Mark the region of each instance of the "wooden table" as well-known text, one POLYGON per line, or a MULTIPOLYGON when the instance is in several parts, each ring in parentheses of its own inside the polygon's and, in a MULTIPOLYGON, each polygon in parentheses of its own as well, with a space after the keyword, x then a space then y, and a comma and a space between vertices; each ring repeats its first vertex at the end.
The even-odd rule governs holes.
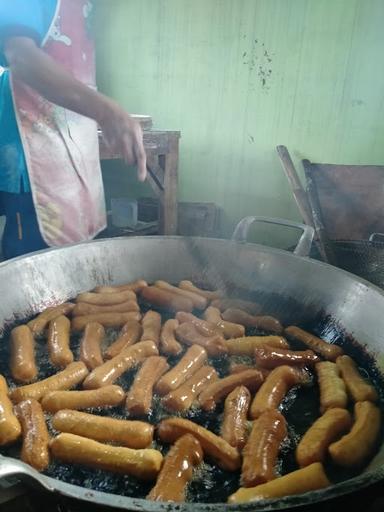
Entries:
MULTIPOLYGON (((160 206, 160 233, 166 235, 173 235, 177 234, 177 198, 178 176, 179 143, 180 135, 180 131, 156 130, 143 131, 144 145, 147 156, 148 181, 159 200, 160 206)), ((104 142, 101 132, 99 136, 100 146, 100 160, 115 159, 122 159, 121 155, 111 152, 104 142)))

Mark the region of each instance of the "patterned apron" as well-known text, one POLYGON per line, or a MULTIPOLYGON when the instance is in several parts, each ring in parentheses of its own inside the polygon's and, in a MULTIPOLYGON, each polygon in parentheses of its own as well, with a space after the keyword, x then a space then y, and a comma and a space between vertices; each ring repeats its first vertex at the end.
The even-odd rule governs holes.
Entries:
MULTIPOLYGON (((106 227, 106 218, 104 194, 100 167, 97 128, 95 121, 65 109, 50 102, 22 82, 12 78, 12 89, 16 116, 27 163, 32 194, 40 231, 43 238, 49 246, 59 246, 91 239, 106 227)), ((95 88, 94 48, 86 27, 92 5, 88 0, 59 0, 53 21, 42 46, 43 50, 57 62, 72 73, 74 77, 90 87, 95 88)))

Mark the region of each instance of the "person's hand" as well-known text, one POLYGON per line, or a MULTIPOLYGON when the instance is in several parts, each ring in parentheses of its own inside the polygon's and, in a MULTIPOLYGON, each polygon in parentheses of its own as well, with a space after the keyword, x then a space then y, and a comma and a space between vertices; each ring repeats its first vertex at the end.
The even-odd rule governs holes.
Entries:
POLYGON ((137 165, 139 181, 145 181, 147 173, 146 162, 146 154, 144 148, 142 130, 140 124, 118 105, 108 101, 108 106, 99 122, 106 142, 110 148, 114 153, 121 154, 125 161, 129 165, 137 165))

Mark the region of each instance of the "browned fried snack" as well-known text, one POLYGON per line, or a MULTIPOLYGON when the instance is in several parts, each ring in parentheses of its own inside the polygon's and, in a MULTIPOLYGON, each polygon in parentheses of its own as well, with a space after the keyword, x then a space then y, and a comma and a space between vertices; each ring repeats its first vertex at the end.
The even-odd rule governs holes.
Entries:
POLYGON ((304 344, 309 348, 324 358, 331 361, 335 361, 337 357, 343 354, 342 348, 337 345, 329 343, 296 326, 290 326, 285 329, 285 334, 289 337, 298 340, 304 344))
POLYGON ((142 331, 141 324, 136 320, 130 320, 122 328, 118 337, 107 349, 104 354, 106 359, 111 359, 116 356, 125 348, 136 343, 140 339, 142 331))
POLYGON ((276 470, 276 464, 281 442, 283 441, 287 434, 287 428, 285 419, 279 411, 269 410, 261 414, 259 418, 253 422, 252 430, 243 451, 243 460, 241 476, 241 483, 243 487, 250 487, 273 480, 277 477, 276 470))
POLYGON ((53 391, 48 393, 42 398, 41 403, 44 410, 53 413, 63 409, 70 409, 75 410, 93 408, 101 408, 115 406, 120 404, 124 401, 125 393, 120 386, 110 385, 93 390, 75 391, 53 391))
POLYGON ((63 303, 63 304, 45 309, 45 310, 27 324, 34 336, 42 333, 45 329, 50 321, 61 315, 68 315, 72 311, 76 304, 70 303, 63 303))
POLYGON ((300 351, 294 351, 272 347, 266 345, 263 347, 256 348, 254 352, 256 362, 258 366, 268 368, 266 369, 271 369, 281 365, 300 366, 306 366, 313 365, 321 360, 312 350, 300 351))
POLYGON ((86 303, 98 306, 108 306, 120 304, 124 303, 128 301, 132 301, 136 302, 136 295, 133 291, 129 290, 124 290, 112 294, 110 293, 101 293, 87 292, 79 294, 76 299, 76 303, 86 303))
POLYGON ((191 300, 194 308, 198 309, 203 310, 207 307, 208 302, 206 298, 192 291, 179 288, 170 284, 165 281, 160 280, 155 282, 155 286, 162 289, 179 295, 187 298, 191 300))
POLYGON ((209 306, 204 313, 205 320, 216 326, 225 338, 232 338, 243 337, 245 334, 245 329, 244 325, 223 320, 219 309, 209 306))
POLYGON ((159 345, 161 328, 161 315, 157 312, 149 310, 143 317, 142 320, 142 325, 143 333, 142 331, 141 341, 150 340, 154 342, 157 346, 159 345))
POLYGON ((29 399, 34 399, 38 401, 48 393, 52 391, 70 389, 82 382, 89 373, 85 364, 81 361, 77 361, 69 364, 65 369, 47 378, 37 382, 19 387, 14 389, 10 392, 10 396, 13 402, 17 403, 23 400, 29 399))
POLYGON ((214 410, 218 402, 226 398, 230 392, 231 392, 238 386, 242 385, 253 391, 259 388, 263 381, 263 374, 258 370, 256 369, 246 370, 246 371, 228 376, 210 384, 202 391, 198 398, 201 407, 206 411, 214 410))
POLYGON ((29 382, 35 379, 37 375, 37 369, 35 361, 35 342, 30 328, 26 325, 21 325, 11 330, 10 365, 11 375, 15 381, 24 383, 29 382))
POLYGON ((72 316, 78 316, 94 314, 107 313, 115 313, 136 312, 140 311, 139 305, 136 300, 129 300, 124 302, 116 304, 106 305, 99 305, 82 302, 77 303, 75 307, 72 312, 72 316))
POLYGON ((165 458, 160 472, 157 479, 156 484, 148 494, 147 499, 158 501, 164 501, 181 502, 185 501, 186 484, 192 479, 193 473, 193 468, 201 463, 203 458, 203 454, 202 449, 198 440, 190 434, 186 434, 178 439, 168 452, 165 458))
POLYGON ((243 386, 238 386, 226 397, 224 408, 223 422, 221 428, 221 436, 232 446, 241 450, 246 443, 248 435, 247 416, 251 400, 251 396, 249 390, 243 386))
POLYGON ((227 351, 223 338, 220 334, 216 334, 212 336, 202 335, 193 323, 183 323, 177 327, 175 333, 177 340, 184 344, 189 345, 199 345, 205 348, 207 352, 210 356, 220 356, 228 352, 227 351))
POLYGON ((12 403, 8 397, 8 388, 7 383, 4 377, 0 374, 0 447, 11 443, 17 440, 21 434, 21 426, 13 411, 13 407, 12 403))
POLYGON ((105 327, 121 327, 129 321, 132 320, 136 320, 137 321, 141 319, 141 314, 138 312, 129 312, 125 313, 106 313, 86 315, 75 317, 72 320, 71 326, 73 331, 77 332, 81 331, 85 328, 87 324, 94 322, 99 323, 105 327))
POLYGON ((103 326, 97 322, 92 322, 86 325, 80 344, 80 358, 86 365, 90 371, 104 363, 101 351, 101 344, 105 336, 105 331, 103 326))
POLYGON ((222 315, 223 319, 231 322, 235 322, 243 325, 246 327, 253 327, 264 330, 274 332, 280 335, 283 331, 283 328, 280 322, 275 318, 271 316, 254 316, 247 313, 239 309, 231 308, 225 311, 222 315))
POLYGON ((228 498, 228 504, 241 503, 283 497, 303 493, 328 487, 332 484, 328 479, 324 471, 322 463, 315 463, 304 468, 294 471, 276 479, 250 488, 241 488, 228 498))
POLYGON ((218 334, 222 334, 222 330, 221 330, 215 325, 211 323, 201 319, 197 317, 191 313, 183 312, 179 312, 176 314, 176 318, 180 324, 188 323, 192 323, 201 334, 209 337, 214 336, 218 334))
POLYGON ((48 467, 49 463, 49 449, 48 451, 49 436, 43 411, 39 402, 33 399, 29 399, 19 402, 15 409, 17 417, 21 424, 23 439, 21 454, 21 459, 33 467, 38 471, 42 471, 48 467))
POLYGON ((222 312, 228 309, 238 309, 244 311, 249 314, 256 315, 260 313, 262 308, 260 304, 253 302, 245 300, 240 299, 220 298, 222 299, 217 299, 212 301, 211 306, 218 309, 222 312))
POLYGON ((165 322, 162 328, 160 336, 160 349, 161 353, 168 355, 179 355, 182 351, 182 347, 180 343, 176 339, 175 335, 175 331, 179 324, 178 320, 174 319, 170 319, 165 322))
POLYGON ((136 365, 147 357, 153 355, 158 355, 158 351, 154 341, 147 341, 139 342, 123 349, 118 355, 95 368, 84 381, 83 386, 86 389, 94 389, 114 383, 120 376, 128 370, 136 365))
POLYGON ((198 345, 194 345, 187 350, 187 351, 175 367, 174 367, 168 372, 160 378, 155 387, 155 391, 162 396, 177 388, 190 378, 192 375, 204 365, 207 359, 207 354, 206 350, 198 345))
POLYGON ((222 292, 218 290, 214 291, 210 291, 201 289, 196 286, 190 281, 186 280, 182 280, 178 285, 180 289, 187 290, 191 291, 206 298, 208 300, 214 300, 219 298, 222 297, 223 293, 222 292))
POLYGON ((329 453, 334 463, 344 467, 357 467, 367 462, 373 452, 379 436, 381 425, 381 416, 380 409, 371 402, 365 401, 356 403, 354 408, 355 418, 351 431, 345 435, 339 440, 329 446, 329 453))
POLYGON ((138 280, 127 284, 112 286, 99 286, 94 289, 94 292, 103 294, 110 293, 118 293, 124 291, 130 290, 136 293, 140 291, 144 287, 148 286, 148 283, 144 280, 138 280))
POLYGON ((336 362, 346 386, 348 392, 355 402, 360 402, 369 401, 376 402, 378 399, 378 394, 374 387, 363 379, 363 378, 360 374, 356 364, 350 356, 344 355, 337 358, 336 362))
POLYGON ((50 321, 48 329, 48 350, 51 363, 55 366, 60 367, 65 367, 72 362, 73 362, 74 358, 72 351, 70 349, 70 328, 71 324, 68 318, 62 315, 50 321))
POLYGON ((189 298, 183 297, 174 293, 164 290, 154 286, 149 286, 142 289, 141 294, 142 298, 148 303, 161 308, 177 312, 178 311, 184 311, 191 312, 193 309, 193 302, 189 298))
POLYGON ((124 420, 90 414, 72 410, 60 410, 54 416, 52 420, 52 427, 59 431, 70 433, 90 438, 102 442, 114 442, 132 448, 139 449, 148 447, 153 442, 153 437, 154 427, 148 423, 140 421, 134 421, 124 420))
POLYGON ((250 413, 250 417, 254 419, 258 418, 263 413, 268 410, 276 410, 287 393, 289 389, 300 384, 301 382, 301 375, 292 367, 283 365, 272 370, 265 380, 256 394, 251 406, 250 413))
POLYGON ((205 455, 213 459, 220 468, 230 471, 235 471, 240 468, 241 461, 240 456, 237 450, 228 444, 225 440, 199 425, 189 420, 176 417, 164 419, 158 426, 157 432, 160 439, 165 442, 172 443, 181 437, 186 434, 192 434, 200 443, 205 455))
POLYGON ((327 410, 324 414, 314 422, 301 439, 296 450, 296 459, 300 467, 307 466, 315 462, 324 462, 328 451, 328 447, 344 433, 348 431, 352 424, 352 419, 349 413, 346 409, 337 408, 333 408, 327 410))
POLYGON ((256 348, 264 347, 266 344, 270 347, 285 349, 289 349, 289 346, 287 342, 284 337, 278 336, 244 336, 246 337, 234 338, 225 340, 225 344, 227 348, 230 355, 241 355, 254 356, 254 352, 256 348))
POLYGON ((152 407, 153 391, 154 386, 158 380, 169 368, 166 358, 157 356, 151 356, 146 359, 136 375, 133 383, 127 395, 126 402, 126 408, 131 415, 146 415, 150 413, 152 407))
POLYGON ((323 414, 327 409, 334 408, 344 408, 347 406, 348 398, 344 381, 340 376, 340 371, 336 363, 328 361, 323 361, 316 364, 315 368, 318 380, 320 391, 320 410, 323 414))
POLYGON ((163 458, 161 452, 151 449, 146 449, 134 450, 130 448, 117 446, 113 446, 75 435, 66 433, 62 433, 50 441, 50 449, 53 456, 65 462, 73 464, 79 464, 114 472, 128 474, 144 480, 150 480, 154 479, 160 470, 163 458))
POLYGON ((212 366, 203 366, 192 375, 186 382, 174 390, 165 395, 162 401, 163 406, 167 409, 175 412, 186 411, 192 406, 195 399, 208 383, 215 382, 218 378, 216 371, 212 366))

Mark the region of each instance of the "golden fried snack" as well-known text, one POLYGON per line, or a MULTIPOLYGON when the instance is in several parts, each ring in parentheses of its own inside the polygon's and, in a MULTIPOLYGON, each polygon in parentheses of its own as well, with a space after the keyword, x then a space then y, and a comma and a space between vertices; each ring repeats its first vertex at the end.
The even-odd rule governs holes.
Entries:
POLYGON ((314 422, 301 439, 296 450, 296 460, 300 467, 307 466, 315 462, 324 462, 329 446, 344 433, 350 430, 352 423, 352 419, 349 413, 346 409, 338 408, 333 408, 327 410, 324 414, 314 422))
POLYGON ((159 395, 163 396, 182 385, 186 381, 198 370, 204 365, 207 359, 207 353, 205 349, 198 345, 191 346, 180 360, 177 365, 164 375, 160 379, 155 386, 155 390, 159 395))
POLYGON ((124 303, 128 301, 132 301, 136 302, 136 295, 133 291, 129 290, 124 290, 113 294, 107 293, 101 293, 87 292, 79 294, 76 299, 77 304, 82 303, 86 303, 98 306, 108 306, 120 304, 124 303))
POLYGON ((13 406, 8 396, 8 388, 7 383, 4 377, 0 374, 0 446, 6 445, 15 441, 21 436, 21 426, 13 411, 13 406))
POLYGON ((247 442, 242 453, 243 457, 241 476, 241 483, 243 487, 251 487, 275 479, 277 476, 275 468, 281 443, 287 435, 287 427, 285 419, 280 412, 273 410, 268 410, 261 414, 259 418, 253 422, 252 429, 247 442))
POLYGON ((223 319, 231 322, 235 322, 243 325, 246 327, 252 327, 269 331, 279 334, 283 333, 283 328, 280 322, 275 318, 271 316, 255 316, 251 315, 240 309, 228 308, 222 315, 223 319))
POLYGON ((154 427, 148 423, 140 421, 134 421, 124 420, 90 414, 72 410, 60 410, 54 416, 52 420, 52 426, 56 430, 90 438, 102 442, 112 442, 136 449, 149 447, 153 440, 154 427))
POLYGON ((354 467, 359 466, 366 462, 372 454, 379 436, 381 424, 381 414, 379 408, 369 401, 357 402, 354 407, 355 419, 354 423, 350 432, 334 443, 329 446, 329 452, 334 463, 344 467, 354 467))
POLYGON ((160 280, 155 282, 155 286, 159 288, 179 295, 187 298, 192 301, 194 308, 202 310, 206 309, 208 302, 206 298, 192 291, 179 288, 170 284, 165 281, 160 280))
POLYGON ((69 320, 66 316, 61 315, 50 321, 48 328, 48 350, 51 363, 55 366, 60 367, 65 367, 72 362, 73 362, 74 358, 72 351, 70 349, 70 328, 71 324, 69 320))
POLYGON ((180 343, 176 339, 175 335, 175 331, 179 324, 178 320, 174 319, 170 319, 165 322, 162 328, 160 335, 160 349, 161 353, 168 355, 179 355, 182 351, 182 347, 180 343))
POLYGON ((240 468, 241 461, 240 456, 237 450, 228 444, 225 440, 199 425, 189 420, 181 418, 174 417, 163 420, 158 426, 157 430, 159 438, 163 441, 168 443, 172 443, 181 437, 186 434, 192 434, 200 443, 205 455, 216 461, 217 465, 223 469, 230 471, 235 471, 240 468))
POLYGON ((135 450, 127 447, 113 446, 105 444, 80 436, 67 433, 63 433, 52 439, 49 446, 53 456, 67 463, 84 465, 108 471, 131 475, 144 480, 150 480, 154 479, 160 470, 163 458, 161 452, 153 449, 145 449, 135 450))
POLYGON ((29 385, 22 386, 14 389, 10 392, 10 396, 13 402, 17 403, 28 398, 38 400, 38 401, 48 393, 52 391, 61 390, 67 390, 72 388, 82 382, 89 372, 85 364, 81 361, 77 361, 69 364, 65 369, 47 378, 29 385))
POLYGON ((35 379, 37 375, 37 369, 35 361, 35 342, 30 328, 26 325, 21 325, 11 330, 10 365, 11 375, 15 381, 25 383, 35 379))
POLYGON ((140 293, 143 299, 145 299, 148 303, 161 308, 173 311, 186 311, 191 312, 193 309, 193 302, 189 298, 183 297, 174 293, 164 290, 154 286, 149 286, 142 289, 140 293))
POLYGON ((378 399, 378 394, 374 387, 363 379, 359 372, 356 364, 352 358, 346 355, 344 355, 337 358, 336 362, 346 386, 348 392, 355 402, 360 402, 369 401, 376 402, 378 399))
POLYGON ((249 314, 254 315, 259 314, 261 310, 261 305, 257 303, 245 300, 239 299, 222 298, 220 299, 216 299, 211 302, 211 306, 218 309, 222 312, 228 309, 238 309, 243 311, 249 314))
POLYGON ((207 384, 216 381, 218 378, 216 371, 212 366, 203 366, 198 370, 183 384, 163 397, 162 404, 166 409, 175 412, 187 411, 192 405, 195 399, 207 384))
POLYGON ((76 304, 70 303, 63 303, 63 304, 45 309, 45 310, 27 324, 34 336, 42 333, 45 329, 49 322, 59 316, 64 315, 68 315, 72 311, 76 304))
POLYGON ((201 463, 203 458, 203 453, 199 441, 190 434, 186 434, 178 439, 168 452, 163 462, 162 468, 159 474, 155 485, 146 498, 155 501, 161 501, 184 502, 186 486, 193 476, 193 468, 201 463))
POLYGON ((287 393, 291 388, 300 384, 301 380, 300 374, 292 367, 283 365, 272 370, 265 380, 256 394, 251 406, 250 413, 250 417, 254 419, 258 418, 263 413, 268 410, 274 410, 278 408, 281 402, 287 393))
POLYGON ((166 358, 157 356, 151 356, 146 359, 137 373, 133 383, 127 395, 126 402, 126 408, 131 415, 146 415, 150 413, 152 407, 153 391, 154 386, 158 380, 169 368, 166 358))
POLYGON ((104 354, 106 359, 111 359, 116 356, 125 348, 136 343, 140 339, 142 331, 141 324, 136 320, 129 320, 123 327, 118 337, 107 349, 104 354))
POLYGON ((48 451, 49 436, 43 411, 39 402, 34 399, 29 399, 19 402, 15 408, 15 412, 21 425, 23 438, 21 453, 21 459, 33 467, 38 471, 42 471, 48 467, 49 463, 49 449, 48 451))
POLYGON ((224 407, 223 422, 221 428, 221 437, 227 441, 232 446, 240 450, 243 448, 246 443, 248 435, 247 420, 247 415, 251 400, 251 396, 249 390, 243 386, 237 386, 226 398, 224 407))
POLYGON ((177 340, 186 345, 199 345, 205 348, 208 354, 213 357, 222 355, 228 352, 227 351, 223 337, 219 334, 209 336, 201 334, 194 324, 190 323, 183 323, 176 328, 175 333, 177 340))
POLYGON ((312 350, 300 351, 294 351, 272 347, 267 345, 256 348, 254 352, 255 358, 257 365, 268 369, 272 369, 281 365, 300 366, 311 366, 320 361, 320 359, 312 350))
POLYGON ((136 300, 129 300, 124 302, 116 304, 108 305, 98 305, 92 304, 85 302, 81 302, 77 303, 72 312, 72 316, 80 316, 93 314, 108 313, 138 312, 140 309, 138 304, 136 300))
POLYGON ((202 408, 206 411, 210 411, 214 410, 218 402, 224 399, 238 386, 242 385, 253 391, 259 388, 263 381, 263 375, 258 369, 251 369, 240 373, 234 374, 218 380, 208 385, 199 396, 198 400, 202 408))
POLYGON ((124 348, 118 355, 95 368, 84 381, 83 385, 84 389, 94 389, 114 383, 119 377, 129 369, 133 367, 147 357, 153 355, 158 355, 158 351, 154 341, 147 341, 139 342, 131 346, 124 348))
POLYGON ((344 381, 340 376, 340 371, 336 363, 328 361, 323 361, 315 365, 315 366, 320 392, 320 412, 323 413, 328 409, 333 408, 344 408, 347 406, 348 398, 344 381))
POLYGON ((223 296, 222 292, 218 290, 214 291, 210 291, 201 289, 194 285, 191 281, 185 280, 184 280, 179 283, 179 288, 185 290, 190 291, 199 295, 207 299, 208 300, 214 300, 219 298, 223 296))
POLYGON ((114 286, 99 286, 94 289, 94 292, 99 293, 117 293, 123 291, 130 290, 134 292, 138 292, 143 288, 149 285, 148 284, 145 280, 138 280, 127 284, 114 286))
POLYGON ((270 347, 285 349, 289 349, 289 346, 287 342, 284 337, 278 336, 245 336, 247 337, 234 338, 225 340, 225 344, 228 350, 229 355, 241 355, 254 356, 254 352, 256 348, 264 347, 266 344, 270 347))
POLYGON ((157 312, 149 310, 143 317, 142 320, 142 325, 143 333, 142 331, 141 341, 150 340, 154 342, 157 346, 159 345, 161 328, 161 315, 157 312))
POLYGON ((225 338, 232 338, 243 337, 245 334, 245 327, 238 323, 230 322, 223 320, 219 309, 209 306, 204 313, 205 320, 211 323, 217 327, 225 338))
POLYGON ((124 401, 125 393, 123 389, 119 386, 113 385, 109 385, 95 390, 77 391, 53 391, 47 394, 42 398, 41 403, 44 410, 53 413, 63 409, 70 409, 75 410, 93 408, 95 407, 100 408, 115 406, 120 404, 124 401))
POLYGON ((337 357, 343 354, 343 349, 337 345, 329 343, 296 326, 290 326, 285 329, 286 335, 300 341, 312 350, 323 357, 323 358, 331 361, 335 361, 337 357))
POLYGON ((99 322, 91 322, 86 325, 80 344, 80 358, 86 365, 90 371, 104 363, 101 351, 101 344, 105 336, 105 329, 99 322))
POLYGON ((205 336, 214 336, 218 334, 222 334, 222 331, 215 325, 211 323, 201 319, 197 317, 191 313, 184 312, 180 312, 176 313, 176 318, 180 324, 188 323, 192 323, 200 333, 205 336))
POLYGON ((132 320, 136 320, 137 321, 141 319, 141 314, 138 312, 129 312, 125 313, 106 313, 86 315, 75 317, 72 320, 72 330, 76 332, 82 331, 88 323, 96 322, 101 324, 105 327, 121 327, 129 321, 132 320))
POLYGON ((315 463, 303 468, 295 471, 261 485, 249 488, 241 488, 228 498, 228 504, 241 503, 266 499, 270 499, 299 494, 328 487, 332 484, 328 479, 324 471, 322 463, 315 463))

